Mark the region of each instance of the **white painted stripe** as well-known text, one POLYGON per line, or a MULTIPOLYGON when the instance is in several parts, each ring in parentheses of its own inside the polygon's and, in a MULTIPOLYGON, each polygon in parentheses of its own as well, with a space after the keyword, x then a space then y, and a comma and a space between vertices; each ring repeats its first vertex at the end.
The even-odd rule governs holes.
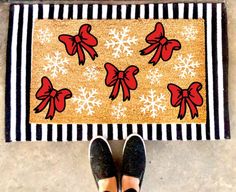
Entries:
POLYGON ((47 133, 48 129, 47 124, 42 124, 42 141, 47 141, 47 133))
POLYGON ((17 35, 18 29, 19 11, 19 5, 15 5, 14 8, 13 24, 12 35, 11 54, 11 92, 11 96, 10 101, 11 99, 11 125, 10 134, 10 138, 12 141, 16 141, 16 74, 17 54, 16 56, 17 50, 17 35))
POLYGON ((223 83, 224 79, 223 68, 223 59, 222 54, 223 56, 222 49, 222 5, 223 4, 219 3, 217 5, 217 52, 218 70, 218 91, 219 109, 219 131, 220 139, 224 139, 224 128, 225 130, 224 123, 224 87, 223 83))
POLYGON ((203 123, 201 125, 201 132, 202 140, 206 140, 206 125, 207 124, 203 123))
POLYGON ((64 5, 63 10, 63 17, 64 19, 68 19, 69 7, 68 5, 64 5))
POLYGON ((62 124, 62 141, 67 141, 67 128, 68 130, 67 124, 62 124))
POLYGON ((102 19, 107 19, 107 14, 108 6, 106 5, 102 5, 102 19))
POLYGON ((58 5, 54 5, 54 13, 53 17, 54 19, 58 19, 59 13, 59 5, 57 4, 58 5))
MULTIPOLYGON (((24 5, 23 14, 23 23, 22 40, 21 59, 21 122, 20 128, 21 126, 21 141, 25 141, 26 139, 26 93, 26 59, 27 55, 26 52, 27 38, 27 34, 28 16, 28 11, 29 5, 24 5)), ((33 9, 33 17, 35 20, 35 15, 34 11, 36 11, 34 5, 33 9)), ((31 134, 33 138, 33 136, 35 135, 31 134)), ((36 133, 35 136, 36 138, 36 133)))
POLYGON ((149 4, 149 19, 153 19, 154 17, 154 4, 149 4))
POLYGON ((77 141, 77 124, 72 124, 72 141, 77 141))
POLYGON ((44 6, 43 4, 43 19, 47 19, 49 16, 49 4, 45 4, 44 6))
POLYGON ((145 7, 142 3, 142 5, 140 5, 140 18, 143 19, 145 18, 145 7))
POLYGON ((121 17, 122 19, 126 19, 126 8, 127 10, 126 5, 121 5, 121 17))
POLYGON ((113 140, 118 140, 118 128, 117 124, 113 124, 113 140))
POLYGON ((197 129, 196 131, 197 128, 195 123, 192 123, 191 126, 192 139, 193 141, 197 140, 197 129))
POLYGON ((165 123, 163 123, 162 126, 162 140, 165 141, 167 140, 167 128, 165 123))
POLYGON ((199 20, 201 18, 203 18, 203 4, 201 3, 196 4, 198 5, 198 16, 199 20))
POLYGON ((135 19, 135 15, 136 5, 131 5, 131 19, 135 19))
POLYGON ((74 3, 73 8, 73 19, 77 19, 78 11, 78 5, 75 5, 74 3))
POLYGON ((97 136, 97 131, 98 133, 97 129, 98 131, 98 126, 97 125, 99 124, 93 124, 92 127, 92 136, 93 138, 97 136))
POLYGON ((146 140, 148 140, 148 130, 147 123, 145 123, 143 124, 142 125, 143 139, 146 140))
POLYGON ((188 16, 189 19, 193 19, 193 8, 194 4, 193 3, 189 3, 189 7, 188 16))
POLYGON ((122 131, 123 139, 126 139, 127 137, 127 124, 122 124, 122 131))
POLYGON ((93 17, 92 15, 93 19, 97 19, 98 17, 98 4, 94 4, 93 7, 93 17))
POLYGON ((187 141, 187 127, 185 123, 183 124, 182 125, 182 139, 183 141, 187 141))
POLYGON ((158 4, 158 15, 159 19, 163 19, 163 4, 158 4))
POLYGON ((87 18, 88 4, 83 4, 82 9, 82 19, 87 19, 87 18))
POLYGON ((57 141, 57 124, 52 124, 52 141, 57 141))
MULTIPOLYGON (((31 123, 31 141, 36 141, 36 124, 35 123, 31 123)), ((25 140, 20 140, 23 141, 25 140)), ((25 127, 24 128, 25 130, 25 127)), ((21 134, 22 134, 22 133, 21 132, 21 134)))
POLYGON ((112 19, 116 19, 117 17, 117 5, 112 5, 112 19))
POLYGON ((133 124, 133 126, 131 127, 133 127, 132 131, 134 131, 132 132, 137 134, 138 133, 137 124, 133 124))
POLYGON ((178 17, 179 19, 183 19, 184 17, 184 3, 179 3, 178 6, 178 17))
POLYGON ((157 140, 157 125, 158 124, 154 123, 152 125, 152 140, 157 140))
POLYGON ((177 128, 176 124, 171 124, 171 128, 172 140, 177 140, 177 128))
POLYGON ((210 129, 210 138, 213 139, 214 139, 215 135, 214 114, 214 104, 213 85, 213 73, 212 68, 213 70, 212 53, 212 5, 211 3, 207 3, 207 10, 206 8, 207 14, 207 53, 207 62, 208 80, 208 97, 209 107, 210 129))
POLYGON ((174 4, 170 3, 168 5, 168 17, 169 19, 173 19, 173 5, 174 4))
POLYGON ((108 137, 108 125, 106 124, 102 124, 102 129, 103 137, 107 139, 108 137))
POLYGON ((87 129, 87 124, 82 124, 82 141, 87 141, 88 140, 87 136, 87 132, 88 128, 87 129))

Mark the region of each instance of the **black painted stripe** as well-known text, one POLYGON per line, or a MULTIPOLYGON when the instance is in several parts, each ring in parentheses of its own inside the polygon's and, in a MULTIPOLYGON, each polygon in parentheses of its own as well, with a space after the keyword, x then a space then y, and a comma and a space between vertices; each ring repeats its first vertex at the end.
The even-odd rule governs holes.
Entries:
POLYGON ((113 138, 113 125, 112 124, 108 124, 108 140, 112 140, 113 138))
POLYGON ((137 127, 138 131, 137 131, 140 136, 143 137, 143 129, 142 124, 138 124, 137 127))
POLYGON ((69 4, 68 13, 68 19, 73 19, 73 4, 69 4))
POLYGON ((122 128, 122 124, 118 124, 117 126, 118 132, 118 139, 121 140, 123 139, 123 135, 122 132, 123 134, 122 128))
POLYGON ((204 23, 205 33, 205 55, 206 55, 205 59, 205 63, 206 79, 206 99, 207 103, 206 107, 207 113, 206 130, 206 139, 209 140, 210 138, 210 126, 209 121, 210 123, 209 114, 209 103, 208 98, 209 100, 208 83, 208 74, 207 65, 208 67, 207 58, 207 28, 206 13, 207 9, 206 7, 206 3, 203 3, 203 17, 205 21, 204 23))
POLYGON ((201 126, 201 124, 197 124, 196 126, 197 132, 197 140, 202 140, 201 126))
POLYGON ((214 84, 213 82, 214 97, 214 113, 215 131, 215 139, 219 139, 220 138, 219 133, 219 115, 218 111, 219 107, 218 96, 218 69, 217 52, 217 33, 217 29, 216 22, 217 24, 216 17, 217 17, 216 12, 216 5, 214 2, 212 5, 212 53, 213 71, 213 80, 214 84))
POLYGON ((187 140, 192 140, 192 129, 191 124, 187 124, 187 140))
POLYGON ((47 129, 47 141, 52 141, 52 124, 48 124, 47 129))
POLYGON ((72 124, 68 124, 67 127, 67 141, 72 141, 72 128, 73 130, 72 124))
POLYGON ((127 136, 133 133, 133 131, 132 124, 127 124, 127 136))
POLYGON ((97 126, 98 130, 97 131, 97 135, 103 136, 101 135, 103 135, 102 124, 98 124, 97 126))
POLYGON ((162 125, 161 124, 157 124, 156 126, 157 132, 156 130, 157 136, 157 140, 162 140, 162 125))
POLYGON ((117 19, 121 19, 121 5, 117 5, 117 19))
POLYGON ((40 4, 38 6, 38 19, 43 19, 43 6, 44 5, 40 4))
POLYGON ((11 96, 11 63, 12 65, 11 56, 11 51, 12 47, 11 46, 12 42, 13 26, 14 9, 14 5, 10 5, 9 10, 9 17, 8 32, 7 45, 7 49, 6 64, 7 62, 6 69, 6 79, 5 98, 5 138, 6 142, 11 142, 11 137, 10 133, 11 127, 11 104, 10 100, 11 96))
POLYGON ((197 3, 194 3, 193 12, 193 19, 197 19, 198 17, 198 10, 197 3))
POLYGON ((57 127, 57 141, 62 141, 62 124, 58 124, 57 127))
POLYGON ((93 6, 94 5, 90 4, 89 3, 87 13, 87 17, 88 19, 92 19, 93 17, 93 6))
POLYGON ((158 4, 154 4, 154 19, 158 19, 159 18, 158 13, 158 4))
POLYGON ((131 5, 126 5, 126 19, 131 19, 131 5))
POLYGON ((140 17, 140 5, 135 5, 135 19, 139 19, 140 17))
POLYGON ((62 4, 59 5, 59 10, 58 19, 63 19, 63 17, 64 5, 62 4))
POLYGON ((147 130, 148 136, 148 140, 152 140, 152 124, 147 124, 147 130))
POLYGON ((173 17, 174 19, 178 19, 179 13, 178 3, 173 3, 173 17))
POLYGON ((227 21, 227 17, 226 6, 223 2, 222 7, 222 33, 223 53, 223 63, 224 85, 224 122, 225 126, 224 137, 226 139, 230 139, 230 130, 229 115, 228 90, 228 40, 227 21))
POLYGON ((167 124, 166 127, 167 136, 167 140, 172 140, 171 126, 171 124, 167 124))
POLYGON ((107 19, 112 19, 112 5, 108 5, 107 15, 107 19))
POLYGON ((36 124, 36 140, 40 140, 38 141, 42 140, 42 125, 40 124, 36 124))
POLYGON ((177 132, 177 140, 183 140, 182 135, 182 125, 181 124, 177 124, 176 126, 177 132))
POLYGON ((184 3, 184 19, 188 19, 189 8, 189 4, 188 3, 184 3))
POLYGON ((82 140, 82 125, 81 124, 77 124, 77 140, 80 141, 82 140))
POLYGON ((82 11, 83 7, 82 9, 82 4, 79 4, 78 6, 77 17, 78 19, 82 19, 82 11))
POLYGON ((145 5, 145 11, 144 9, 145 12, 144 17, 145 19, 149 19, 149 4, 145 4, 144 7, 145 5))
POLYGON ((32 36, 32 32, 33 14, 33 9, 32 5, 29 5, 28 18, 27 36, 27 40, 26 49, 27 49, 26 56, 27 60, 26 61, 26 139, 27 141, 31 141, 31 126, 29 122, 30 110, 30 91, 31 73, 31 52, 32 36))
POLYGON ((16 141, 20 141, 21 139, 21 59, 22 41, 23 23, 23 12, 24 8, 22 3, 20 6, 19 13, 18 25, 17 40, 17 45, 16 50, 17 48, 16 55, 16 62, 17 60, 16 67, 16 105, 16 141))
POLYGON ((102 19, 102 5, 100 3, 98 6, 98 19, 102 19))
POLYGON ((93 125, 91 124, 87 124, 87 139, 90 140, 92 139, 92 137, 93 125))
POLYGON ((49 9, 49 19, 53 19, 54 13, 54 4, 50 4, 49 9))
POLYGON ((163 19, 168 19, 168 7, 167 3, 164 3, 163 6, 163 19))

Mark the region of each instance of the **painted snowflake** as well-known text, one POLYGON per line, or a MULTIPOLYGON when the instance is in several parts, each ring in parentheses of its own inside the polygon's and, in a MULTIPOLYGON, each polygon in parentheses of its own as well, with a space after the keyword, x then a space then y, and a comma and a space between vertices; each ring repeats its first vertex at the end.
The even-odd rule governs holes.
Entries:
POLYGON ((77 103, 77 105, 76 112, 82 114, 83 111, 86 111, 87 113, 87 115, 93 115, 94 113, 94 107, 98 107, 101 106, 102 103, 101 100, 97 99, 96 96, 98 93, 96 89, 92 89, 91 91, 87 91, 86 88, 87 87, 80 87, 79 90, 79 97, 75 96, 72 98, 72 102, 77 103))
POLYGON ((99 73, 99 72, 95 66, 88 66, 87 68, 86 66, 84 73, 83 71, 83 76, 86 77, 87 80, 97 80, 97 76, 99 73))
POLYGON ((186 26, 182 29, 184 30, 181 32, 182 37, 184 37, 185 41, 195 40, 198 33, 198 30, 193 26, 186 26))
POLYGON ((133 44, 136 44, 138 39, 135 36, 131 37, 128 35, 129 31, 130 31, 128 27, 124 27, 123 26, 122 31, 119 32, 115 29, 111 29, 109 33, 112 37, 112 39, 110 40, 106 40, 105 46, 107 49, 112 47, 113 51, 112 55, 116 58, 120 58, 122 54, 126 54, 126 56, 128 56, 132 55, 133 51, 131 48, 132 43, 133 44))
POLYGON ((175 64, 174 67, 175 70, 180 72, 179 77, 183 79, 185 78, 194 77, 196 74, 195 69, 199 67, 201 65, 198 62, 193 60, 193 58, 192 54, 188 54, 187 57, 183 57, 183 55, 179 55, 177 59, 178 60, 178 64, 175 64))
POLYGON ((150 69, 147 75, 146 74, 146 79, 148 79, 152 85, 156 83, 157 84, 161 83, 160 82, 161 77, 163 77, 163 76, 156 67, 155 69, 150 69))
POLYGON ((38 30, 38 33, 37 37, 41 44, 50 43, 51 41, 52 34, 49 30, 48 28, 44 29, 43 30, 42 28, 38 30))
POLYGON ((140 98, 140 101, 143 102, 143 107, 141 107, 141 112, 145 114, 149 112, 151 117, 154 118, 158 116, 158 111, 164 112, 166 110, 165 101, 165 95, 162 94, 162 93, 158 96, 156 93, 156 91, 151 89, 149 92, 149 95, 147 96, 142 95, 140 98))
POLYGON ((125 113, 125 112, 127 109, 127 108, 122 106, 122 103, 117 104, 119 105, 114 105, 112 106, 112 110, 113 110, 111 114, 113 115, 111 116, 113 116, 117 119, 119 119, 126 116, 125 113))
POLYGON ((68 58, 62 58, 61 53, 59 51, 55 51, 57 52, 54 52, 54 54, 50 56, 49 53, 44 59, 47 63, 48 64, 44 65, 43 69, 44 71, 48 71, 51 72, 51 75, 54 79, 60 72, 63 75, 67 73, 67 70, 64 65, 68 64, 70 62, 66 59, 68 58))

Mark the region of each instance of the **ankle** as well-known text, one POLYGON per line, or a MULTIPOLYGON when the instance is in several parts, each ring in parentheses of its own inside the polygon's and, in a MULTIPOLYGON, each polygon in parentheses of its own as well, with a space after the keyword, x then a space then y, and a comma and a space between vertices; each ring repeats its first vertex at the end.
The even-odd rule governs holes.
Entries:
POLYGON ((99 192, 109 191, 110 192, 118 192, 117 187, 117 182, 116 177, 110 177, 112 178, 107 178, 99 180, 98 183, 99 188, 99 192))
POLYGON ((122 192, 139 192, 139 186, 140 180, 138 178, 130 176, 124 175, 122 177, 122 192))

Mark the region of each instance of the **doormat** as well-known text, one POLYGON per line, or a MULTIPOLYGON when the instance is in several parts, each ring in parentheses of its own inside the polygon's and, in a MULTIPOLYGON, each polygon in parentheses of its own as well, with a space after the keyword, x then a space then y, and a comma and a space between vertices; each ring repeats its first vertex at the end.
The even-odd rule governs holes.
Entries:
POLYGON ((230 139, 228 105, 228 79, 227 20, 225 4, 220 3, 170 3, 166 4, 118 5, 86 4, 10 4, 9 26, 7 50, 6 87, 6 142, 19 141, 86 141, 97 135, 101 135, 110 140, 122 140, 132 133, 138 133, 146 140, 207 140, 230 139))

